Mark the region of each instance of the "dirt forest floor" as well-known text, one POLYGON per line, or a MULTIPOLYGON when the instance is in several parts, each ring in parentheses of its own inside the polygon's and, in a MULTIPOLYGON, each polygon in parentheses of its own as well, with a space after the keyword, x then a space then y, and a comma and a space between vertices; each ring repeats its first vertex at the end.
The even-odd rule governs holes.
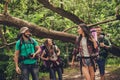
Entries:
MULTIPOLYGON (((85 80, 83 76, 81 76, 80 72, 79 65, 76 65, 73 67, 64 68, 63 79, 64 80, 85 80)), ((108 64, 106 67, 105 78, 105 80, 120 80, 120 66, 116 66, 112 65, 109 66, 108 64)), ((95 73, 95 80, 100 80, 99 70, 98 67, 95 73)), ((45 75, 43 79, 39 79, 42 80, 49 80, 49 78, 47 75, 45 78, 45 75)))
MULTIPOLYGON (((83 76, 81 76, 79 66, 75 66, 73 67, 69 67, 69 68, 64 70, 63 79, 64 80, 85 80, 83 76)), ((106 70, 105 77, 106 79, 104 80, 120 80, 120 66, 115 66, 117 67, 113 66, 106 66, 106 70)), ((100 80, 99 70, 97 67, 97 70, 95 74, 95 80, 100 80)))
MULTIPOLYGON (((63 80, 85 80, 83 77, 83 75, 82 77, 78 68, 73 68, 75 69, 71 68, 68 68, 70 69, 65 70, 63 76, 63 80)), ((119 68, 115 70, 111 72, 110 72, 106 70, 106 77, 105 75, 106 79, 107 80, 120 80, 120 68, 119 68)), ((98 69, 95 74, 95 80, 100 80, 99 71, 98 69)), ((109 66, 109 68, 110 68, 110 67, 109 66)))

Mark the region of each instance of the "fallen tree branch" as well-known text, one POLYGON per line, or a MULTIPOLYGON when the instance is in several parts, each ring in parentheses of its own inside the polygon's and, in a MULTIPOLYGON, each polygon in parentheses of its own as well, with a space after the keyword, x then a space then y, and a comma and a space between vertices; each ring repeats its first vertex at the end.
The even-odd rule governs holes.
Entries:
POLYGON ((64 30, 61 32, 66 32, 74 28, 77 28, 77 24, 76 26, 71 27, 64 30))
MULTIPOLYGON (((119 20, 115 18, 116 19, 107 20, 100 22, 98 22, 94 24, 89 24, 86 26, 91 27, 96 26, 102 24, 103 24, 114 21, 119 20)), ((74 28, 77 28, 77 24, 76 26, 71 27, 64 30, 62 31, 65 32, 66 32, 74 28)), ((119 16, 120 16, 120 15, 119 14, 119 16)))
POLYGON ((30 28, 31 29, 31 33, 39 38, 50 38, 63 41, 70 42, 74 43, 76 36, 75 35, 63 32, 51 30, 49 30, 43 27, 39 26, 36 25, 31 23, 18 18, 10 16, 11 15, 6 15, 0 14, 0 24, 4 24, 10 26, 11 24, 11 27, 14 27, 19 29, 24 26, 26 26, 30 28))
POLYGON ((88 25, 88 27, 92 27, 95 26, 106 23, 114 21, 116 21, 116 17, 115 19, 107 20, 100 22, 96 22, 98 23, 88 25))
POLYGON ((16 41, 15 42, 9 43, 0 47, 0 49, 5 48, 5 47, 15 45, 16 41))
POLYGON ((86 23, 84 21, 77 16, 72 13, 69 12, 61 8, 53 6, 54 5, 50 4, 49 0, 37 0, 38 2, 44 5, 44 7, 45 7, 59 14, 60 15, 69 19, 75 23, 77 24, 86 23))

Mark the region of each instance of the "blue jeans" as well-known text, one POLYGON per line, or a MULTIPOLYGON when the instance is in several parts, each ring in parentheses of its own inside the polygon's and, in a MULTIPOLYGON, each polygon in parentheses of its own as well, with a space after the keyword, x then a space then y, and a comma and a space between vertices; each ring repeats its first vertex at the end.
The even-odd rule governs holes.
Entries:
POLYGON ((97 61, 98 67, 99 67, 99 71, 101 76, 105 74, 105 65, 106 59, 101 59, 100 57, 97 61))
POLYGON ((32 76, 32 80, 39 80, 39 68, 37 64, 21 64, 22 75, 22 79, 25 80, 29 80, 29 74, 31 73, 32 76))
POLYGON ((59 67, 55 67, 57 68, 50 68, 49 71, 50 76, 50 80, 57 80, 56 75, 56 71, 58 75, 58 80, 62 80, 62 69, 59 67))

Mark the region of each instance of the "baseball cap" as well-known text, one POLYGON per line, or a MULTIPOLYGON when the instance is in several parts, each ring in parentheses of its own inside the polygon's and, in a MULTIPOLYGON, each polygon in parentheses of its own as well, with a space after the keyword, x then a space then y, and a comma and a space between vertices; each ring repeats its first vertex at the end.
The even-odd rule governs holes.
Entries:
POLYGON ((30 29, 27 27, 22 27, 20 30, 20 32, 21 34, 26 32, 26 31, 30 29))

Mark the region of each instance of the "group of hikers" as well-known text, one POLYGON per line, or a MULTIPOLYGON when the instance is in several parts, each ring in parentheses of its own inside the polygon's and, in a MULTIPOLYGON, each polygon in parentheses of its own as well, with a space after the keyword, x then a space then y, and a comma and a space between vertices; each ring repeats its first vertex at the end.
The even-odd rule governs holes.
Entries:
MULTIPOLYGON (((22 74, 22 79, 25 80, 29 80, 29 74, 33 75, 32 76, 32 80, 39 80, 39 67, 37 59, 38 59, 38 56, 41 52, 40 58, 46 62, 44 63, 48 64, 44 67, 47 67, 49 71, 49 74, 50 80, 63 80, 62 75, 63 72, 61 67, 62 63, 60 57, 60 50, 56 44, 51 40, 53 39, 48 38, 45 40, 44 45, 40 47, 35 39, 31 37, 31 35, 30 31, 28 27, 22 27, 20 30, 20 37, 18 41, 16 42, 15 49, 14 61, 15 63, 15 69, 18 74, 22 74), (58 73, 58 77, 57 79, 56 72, 58 73)), ((101 27, 98 26, 93 29, 95 30, 90 31, 86 24, 79 24, 78 27, 78 32, 79 36, 77 38, 76 36, 75 46, 72 53, 73 56, 72 57, 71 66, 74 65, 74 62, 76 58, 79 58, 80 62, 80 68, 81 74, 83 74, 86 80, 95 80, 96 63, 98 65, 101 79, 99 80, 105 80, 105 64, 108 53, 108 49, 110 46, 109 41, 105 38, 105 34, 102 34, 102 30, 101 27), (96 32, 93 36, 92 32, 93 33, 96 32)))

